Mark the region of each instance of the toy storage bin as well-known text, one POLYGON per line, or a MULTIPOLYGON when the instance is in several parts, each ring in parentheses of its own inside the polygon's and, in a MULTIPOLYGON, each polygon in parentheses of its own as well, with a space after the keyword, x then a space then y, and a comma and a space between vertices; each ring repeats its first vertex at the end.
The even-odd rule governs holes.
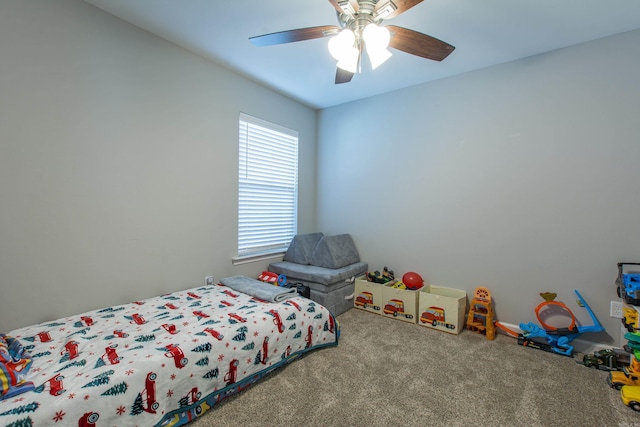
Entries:
POLYGON ((392 287, 394 282, 383 285, 381 315, 410 323, 416 323, 418 315, 418 290, 399 289, 392 287))
POLYGON ((467 296, 465 291, 461 290, 433 285, 427 285, 419 290, 418 305, 418 319, 417 323, 424 326, 454 334, 459 334, 464 327, 464 323, 466 308, 467 296))
POLYGON ((363 310, 378 314, 382 314, 383 295, 382 294, 385 285, 378 283, 368 281, 365 275, 356 278, 355 280, 354 303, 353 301, 354 307, 363 310))

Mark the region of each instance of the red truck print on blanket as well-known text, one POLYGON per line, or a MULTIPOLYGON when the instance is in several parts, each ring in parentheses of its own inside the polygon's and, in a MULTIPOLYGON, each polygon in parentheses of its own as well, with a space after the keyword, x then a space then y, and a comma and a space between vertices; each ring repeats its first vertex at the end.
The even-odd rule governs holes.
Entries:
POLYGON ((308 332, 305 338, 306 346, 306 348, 310 348, 312 345, 312 338, 313 326, 310 325, 308 328, 308 332))
POLYGON ((118 364, 122 358, 123 357, 118 356, 117 351, 116 353, 117 344, 113 344, 105 348, 105 353, 102 357, 102 359, 105 363, 114 364, 118 364))
POLYGON ((145 318, 140 315, 136 313, 135 313, 131 316, 132 320, 131 323, 136 323, 134 324, 142 325, 146 323, 145 318))
POLYGON ((230 362, 229 366, 229 370, 224 376, 224 380, 228 386, 235 383, 237 379, 237 368, 239 364, 239 360, 235 359, 234 359, 230 362))
POLYGON ((46 342, 50 342, 52 339, 49 332, 47 331, 43 332, 41 332, 37 334, 37 336, 41 342, 45 343, 46 342))
POLYGON ((207 328, 202 332, 208 333, 219 341, 223 339, 224 337, 225 336, 221 333, 211 328, 207 328))
POLYGON ((119 338, 126 338, 130 335, 128 333, 124 332, 120 329, 112 331, 114 332, 112 333, 119 338))
POLYGON ((276 326, 280 334, 284 332, 284 325, 281 317, 277 310, 270 309, 268 313, 274 317, 273 321, 276 326))
POLYGON ((49 390, 49 394, 53 396, 59 396, 63 394, 66 390, 64 389, 63 382, 64 376, 59 374, 47 380, 44 384, 33 390, 37 393, 40 393, 47 389, 49 390))
POLYGON ((175 325, 173 324, 163 324, 162 326, 168 333, 172 334, 172 335, 177 333, 177 329, 175 325))
POLYGON ((188 359, 184 355, 182 350, 178 345, 170 344, 166 346, 167 353, 166 351, 165 356, 174 359, 175 366, 180 369, 184 368, 188 363, 188 359))
POLYGON ((80 344, 76 341, 70 341, 65 344, 65 351, 61 352, 62 355, 67 354, 68 354, 69 361, 70 360, 72 360, 79 356, 78 345, 80 344))
POLYGON ((268 346, 269 338, 268 336, 264 338, 262 346, 262 356, 260 362, 265 365, 268 359, 268 346))
POLYGON ((200 398, 202 394, 203 393, 199 392, 197 387, 193 387, 190 392, 179 400, 179 406, 181 407, 188 406, 197 402, 200 398))
POLYGON ((148 372, 145 383, 145 389, 141 392, 144 402, 143 407, 144 411, 151 413, 156 413, 156 411, 159 407, 159 404, 156 400, 156 394, 155 381, 157 377, 157 374, 153 372, 148 372))
POLYGON ((246 322, 246 318, 242 317, 235 313, 229 313, 228 315, 229 317, 242 323, 246 322))
POLYGON ((95 426, 95 425, 99 418, 99 414, 95 412, 86 412, 79 420, 78 426, 81 427, 88 427, 95 426))

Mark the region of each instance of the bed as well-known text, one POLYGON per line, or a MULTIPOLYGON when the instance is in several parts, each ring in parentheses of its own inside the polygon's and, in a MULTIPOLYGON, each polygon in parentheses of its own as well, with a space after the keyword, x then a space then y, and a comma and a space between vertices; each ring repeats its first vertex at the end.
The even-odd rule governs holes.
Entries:
POLYGON ((339 327, 331 313, 322 305, 295 294, 268 300, 239 291, 237 286, 219 284, 180 291, 128 304, 105 308, 8 332, 4 338, 22 345, 24 368, 18 385, 0 401, 0 425, 16 427, 61 425, 96 426, 176 426, 185 424, 208 410, 224 399, 245 389, 268 373, 310 351, 338 345, 339 327))

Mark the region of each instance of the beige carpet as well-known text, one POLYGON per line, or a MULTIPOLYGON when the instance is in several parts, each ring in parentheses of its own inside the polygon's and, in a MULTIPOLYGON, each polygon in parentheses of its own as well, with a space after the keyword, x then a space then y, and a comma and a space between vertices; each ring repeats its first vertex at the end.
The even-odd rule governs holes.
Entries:
POLYGON ((342 329, 338 347, 315 351, 270 375, 240 394, 223 402, 192 423, 192 427, 233 426, 632 426, 640 426, 640 414, 623 405, 618 392, 606 385, 607 372, 587 368, 575 363, 575 359, 520 346, 514 338, 499 334, 493 342, 478 334, 467 331, 454 335, 356 310, 352 309, 337 318, 342 329))

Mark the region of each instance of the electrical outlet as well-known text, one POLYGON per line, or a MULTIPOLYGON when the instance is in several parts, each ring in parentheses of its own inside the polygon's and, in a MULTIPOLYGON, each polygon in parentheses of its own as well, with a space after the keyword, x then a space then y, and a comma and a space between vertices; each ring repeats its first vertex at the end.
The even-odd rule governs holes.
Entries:
POLYGON ((206 276, 205 279, 205 285, 213 285, 214 283, 214 276, 206 276))
POLYGON ((610 317, 622 319, 623 318, 622 307, 622 303, 618 301, 611 301, 610 304, 610 317))

